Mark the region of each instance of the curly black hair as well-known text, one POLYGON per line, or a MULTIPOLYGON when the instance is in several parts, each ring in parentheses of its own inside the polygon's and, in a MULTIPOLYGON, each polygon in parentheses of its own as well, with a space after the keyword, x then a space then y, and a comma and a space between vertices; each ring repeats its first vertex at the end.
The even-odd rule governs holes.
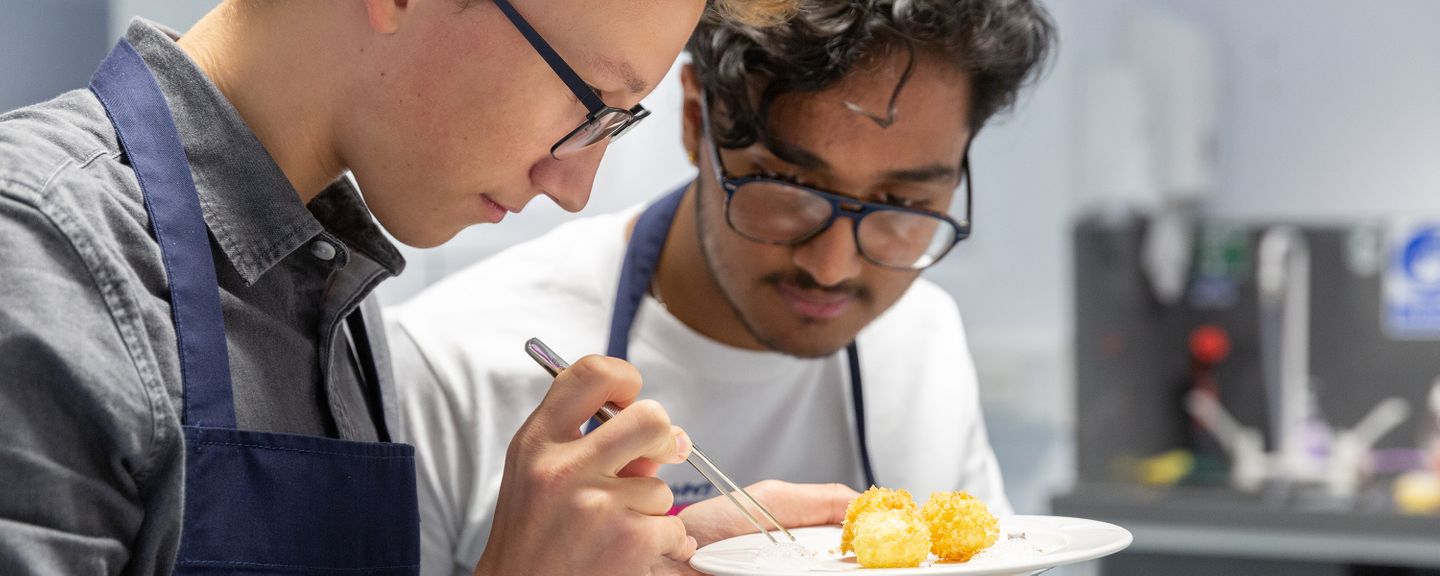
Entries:
POLYGON ((1012 107, 1020 90, 1037 79, 1050 60, 1057 37, 1053 20, 1037 0, 805 0, 799 9, 784 25, 758 27, 706 15, 687 44, 699 81, 715 108, 724 110, 723 118, 712 119, 714 134, 722 148, 741 148, 765 140, 770 107, 779 96, 792 93, 821 91, 843 79, 865 57, 898 47, 937 55, 969 75, 973 87, 970 115, 971 128, 977 130, 996 113, 1012 107))

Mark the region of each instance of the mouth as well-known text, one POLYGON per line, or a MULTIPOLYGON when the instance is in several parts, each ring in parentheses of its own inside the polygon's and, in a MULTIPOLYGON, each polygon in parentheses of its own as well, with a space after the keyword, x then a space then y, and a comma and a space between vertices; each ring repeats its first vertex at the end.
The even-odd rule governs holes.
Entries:
POLYGON ((802 317, 819 320, 828 320, 839 316, 844 313, 853 300, 853 296, 827 291, 801 288, 790 283, 783 282, 777 285, 778 292, 791 311, 802 317))
POLYGON ((508 213, 517 213, 520 211, 510 209, 502 205, 485 194, 480 194, 485 208, 485 219, 492 223, 500 223, 508 213))

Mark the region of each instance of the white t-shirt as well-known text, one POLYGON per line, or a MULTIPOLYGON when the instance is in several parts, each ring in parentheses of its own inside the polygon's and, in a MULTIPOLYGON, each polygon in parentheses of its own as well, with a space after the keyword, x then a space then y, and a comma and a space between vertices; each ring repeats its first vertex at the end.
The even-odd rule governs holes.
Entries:
MULTIPOLYGON (((487 542, 509 440, 544 396, 551 379, 522 349, 527 338, 539 337, 566 359, 604 352, 625 246, 625 227, 640 209, 579 220, 469 267, 388 313, 403 424, 400 439, 416 445, 424 575, 470 574, 487 542)), ((631 334, 630 359, 645 379, 641 397, 655 399, 723 471, 741 485, 772 478, 795 482, 839 482, 863 489, 845 350, 823 359, 808 359, 732 348, 695 333, 648 296, 643 299, 631 334)), ((908 489, 922 502, 933 491, 965 489, 982 499, 998 514, 1011 513, 979 408, 975 374, 955 303, 942 289, 922 279, 858 336, 871 463, 880 485, 908 489)), ((717 494, 691 466, 681 464, 662 467, 658 475, 672 486, 678 506, 717 494)))

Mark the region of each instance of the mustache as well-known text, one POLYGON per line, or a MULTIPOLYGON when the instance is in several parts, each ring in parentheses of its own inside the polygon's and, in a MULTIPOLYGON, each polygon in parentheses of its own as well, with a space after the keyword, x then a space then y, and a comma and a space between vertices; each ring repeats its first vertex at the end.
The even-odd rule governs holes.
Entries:
POLYGON ((811 275, 803 270, 797 269, 786 271, 775 272, 762 277, 759 281, 763 284, 774 285, 788 284, 799 289, 809 291, 821 291, 833 294, 843 295, 864 302, 869 302, 872 298, 872 293, 868 286, 858 282, 847 281, 833 286, 826 286, 820 283, 811 275))

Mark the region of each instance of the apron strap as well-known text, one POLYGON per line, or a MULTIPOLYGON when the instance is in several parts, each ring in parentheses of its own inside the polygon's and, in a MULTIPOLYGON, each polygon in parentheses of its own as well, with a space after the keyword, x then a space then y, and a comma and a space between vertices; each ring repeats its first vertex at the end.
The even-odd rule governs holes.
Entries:
POLYGON ((648 289, 676 213, 687 188, 687 184, 667 194, 647 208, 638 218, 627 246, 617 290, 606 355, 623 359, 627 358, 630 332, 641 302, 648 289))
POLYGON ((360 372, 360 382, 363 394, 374 402, 366 402, 372 420, 376 427, 378 440, 383 443, 391 442, 384 410, 384 396, 380 386, 381 382, 363 311, 363 302, 346 319, 347 347, 360 372))
POLYGON ((852 341, 846 348, 847 358, 852 396, 852 405, 856 423, 857 443, 862 470, 867 486, 878 486, 872 466, 868 448, 863 390, 857 344, 852 341))
POLYGON ((166 100, 142 58, 128 41, 121 39, 94 75, 89 85, 105 109, 116 130, 119 142, 136 174, 167 275, 181 367, 184 410, 183 421, 186 425, 227 428, 236 427, 224 325, 209 237, 185 153, 166 100))

